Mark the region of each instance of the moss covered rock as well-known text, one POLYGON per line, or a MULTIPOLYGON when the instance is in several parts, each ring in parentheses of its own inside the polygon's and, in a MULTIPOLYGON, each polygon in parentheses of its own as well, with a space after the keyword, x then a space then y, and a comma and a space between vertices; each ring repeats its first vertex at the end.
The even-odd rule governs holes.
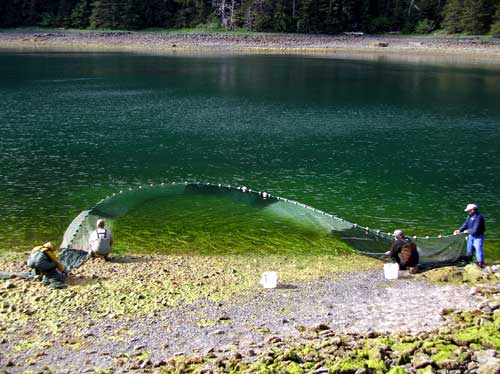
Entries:
POLYGON ((400 366, 396 366, 392 368, 386 373, 389 374, 405 374, 406 372, 404 368, 400 366))
POLYGON ((289 374, 300 374, 304 373, 304 369, 297 363, 295 362, 290 362, 286 367, 286 373, 289 374))
POLYGON ((417 374, 434 374, 436 371, 433 367, 432 365, 429 365, 424 368, 419 369, 417 370, 417 374))
POLYGON ((431 365, 434 363, 430 357, 430 356, 424 353, 418 353, 413 356, 413 357, 411 361, 412 366, 416 369, 424 368, 429 365, 431 365))
POLYGON ((456 332, 453 336, 453 340, 459 345, 469 345, 473 343, 478 344, 484 347, 493 349, 500 350, 500 331, 496 328, 494 324, 490 322, 487 322, 480 326, 474 326, 463 329, 456 332))
POLYGON ((334 374, 354 374, 357 370, 362 369, 367 369, 368 367, 366 360, 361 358, 346 358, 334 363, 330 368, 330 372, 334 374))
POLYGON ((457 284, 461 283, 463 279, 462 277, 463 269, 455 267, 445 267, 441 268, 433 269, 421 274, 420 277, 427 279, 432 282, 439 283, 452 283, 457 284))
POLYGON ((463 276, 462 274, 463 280, 464 282, 475 283, 477 283, 483 280, 484 276, 483 272, 478 266, 471 264, 464 267, 463 276))

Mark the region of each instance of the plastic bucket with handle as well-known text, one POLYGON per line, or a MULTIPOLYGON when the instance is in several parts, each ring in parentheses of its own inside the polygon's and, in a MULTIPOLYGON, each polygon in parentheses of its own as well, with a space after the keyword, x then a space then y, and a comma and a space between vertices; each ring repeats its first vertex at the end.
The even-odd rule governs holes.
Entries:
POLYGON ((259 283, 265 288, 276 288, 277 284, 277 273, 273 271, 268 271, 263 273, 261 279, 259 283))
POLYGON ((385 279, 392 280, 396 279, 398 278, 399 270, 399 265, 396 263, 388 263, 384 264, 384 275, 385 279))

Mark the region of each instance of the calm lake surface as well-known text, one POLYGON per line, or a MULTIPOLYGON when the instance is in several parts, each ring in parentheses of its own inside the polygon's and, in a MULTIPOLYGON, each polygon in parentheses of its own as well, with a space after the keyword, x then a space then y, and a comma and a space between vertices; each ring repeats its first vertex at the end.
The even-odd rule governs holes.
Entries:
MULTIPOLYGON (((57 53, 1 53, 0 65, 0 250, 27 249, 47 239, 59 239, 74 216, 110 193, 133 185, 171 181, 205 181, 246 186, 300 201, 357 223, 387 231, 403 227, 410 235, 433 235, 449 233, 463 222, 466 203, 478 202, 487 220, 487 240, 490 253, 500 247, 500 67, 467 67, 396 63, 295 56, 234 56, 200 57, 147 56, 124 54, 57 53)), ((225 227, 213 240, 245 230, 253 221, 233 217, 242 208, 215 202, 183 199, 146 207, 127 217, 116 229, 125 240, 132 230, 137 240, 127 239, 136 248, 151 240, 141 230, 160 238, 162 221, 169 220, 195 236, 204 230, 207 244, 215 222, 225 227)), ((160 249, 172 242, 158 239, 154 244, 160 249)), ((261 230, 272 228, 260 215, 261 230)), ((259 230, 249 230, 247 235, 259 237, 259 230)), ((300 234, 293 238, 300 248, 300 234)), ((304 246, 310 238, 304 233, 304 246)))

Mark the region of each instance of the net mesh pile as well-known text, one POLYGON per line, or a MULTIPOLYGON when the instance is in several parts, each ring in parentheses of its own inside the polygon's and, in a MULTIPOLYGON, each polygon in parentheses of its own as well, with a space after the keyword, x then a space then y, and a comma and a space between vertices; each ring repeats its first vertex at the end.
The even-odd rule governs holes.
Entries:
POLYGON ((90 257, 90 253, 84 250, 68 248, 64 248, 61 253, 58 257, 58 260, 64 265, 65 272, 69 273, 73 270, 78 268, 84 264, 90 257))
MULTIPOLYGON (((359 252, 373 257, 382 258, 391 245, 393 237, 388 233, 355 224, 334 215, 295 201, 284 198, 273 196, 265 192, 259 192, 243 187, 237 187, 206 183, 164 183, 157 185, 143 186, 118 192, 102 200, 89 210, 82 211, 72 222, 66 230, 61 247, 88 251, 88 238, 95 227, 96 221, 100 218, 104 218, 112 225, 113 220, 126 214, 131 210, 149 201, 168 196, 186 194, 203 194, 228 198, 238 201, 259 209, 264 209, 276 216, 286 218, 299 224, 312 225, 323 230, 326 234, 343 241, 359 252)), ((466 241, 464 235, 446 235, 435 237, 412 237, 420 254, 420 263, 429 265, 455 262, 465 255, 466 249, 466 241)))

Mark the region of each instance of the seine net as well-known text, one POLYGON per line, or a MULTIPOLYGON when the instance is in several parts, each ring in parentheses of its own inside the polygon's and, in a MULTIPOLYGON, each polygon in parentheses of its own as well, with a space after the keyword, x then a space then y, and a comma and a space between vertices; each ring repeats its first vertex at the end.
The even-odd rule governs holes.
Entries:
MULTIPOLYGON (((295 201, 271 195, 265 192, 257 192, 245 187, 236 187, 212 184, 192 183, 157 184, 121 191, 98 202, 93 208, 81 212, 67 228, 61 247, 87 251, 89 246, 88 239, 99 218, 105 218, 111 226, 113 220, 146 203, 163 197, 186 194, 202 194, 227 198, 243 203, 258 209, 264 209, 274 216, 288 219, 298 224, 309 225, 322 229, 325 233, 346 243, 359 252, 373 257, 382 258, 392 243, 392 236, 388 233, 355 224, 336 216, 295 201)), ((446 235, 437 237, 412 237, 419 251, 421 264, 430 265, 455 262, 465 255, 466 243, 464 235, 446 235)))

